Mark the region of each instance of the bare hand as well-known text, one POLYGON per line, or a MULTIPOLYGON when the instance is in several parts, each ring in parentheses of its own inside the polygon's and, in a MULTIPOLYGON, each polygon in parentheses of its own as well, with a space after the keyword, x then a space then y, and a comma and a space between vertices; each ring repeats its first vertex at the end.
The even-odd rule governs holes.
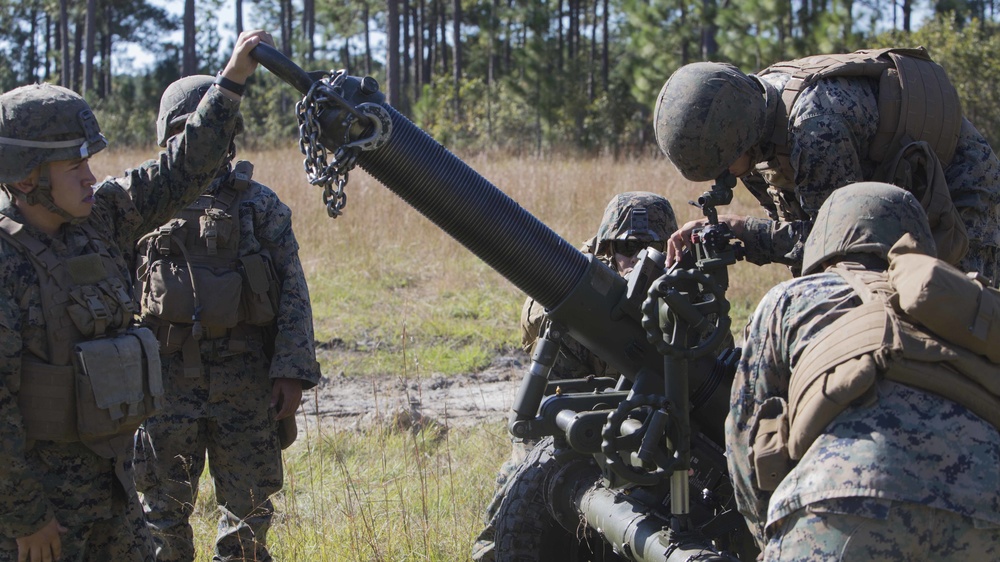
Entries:
POLYGON ((684 224, 668 238, 666 246, 666 267, 670 267, 674 264, 680 261, 684 250, 690 247, 692 242, 692 234, 695 229, 704 227, 707 223, 707 219, 697 219, 684 224))
MULTIPOLYGON (((668 238, 666 248, 666 264, 668 268, 681 260, 683 251, 691 246, 693 231, 707 225, 707 219, 703 218, 687 222, 668 238)), ((719 215, 718 222, 728 225, 734 236, 739 240, 744 236, 747 217, 736 215, 719 215)))
POLYGON ((276 411, 275 418, 280 420, 295 414, 301 402, 302 392, 302 385, 300 379, 282 378, 275 378, 272 384, 272 394, 270 407, 276 411))
POLYGON ((268 32, 261 30, 254 30, 241 33, 236 41, 232 55, 222 73, 223 77, 242 85, 256 69, 258 65, 257 61, 249 55, 258 44, 263 43, 273 46, 273 39, 268 32))
POLYGON ((18 562, 49 562, 60 559, 62 554, 60 535, 66 533, 68 529, 60 525, 56 519, 52 518, 47 524, 34 533, 25 537, 16 538, 16 543, 18 547, 18 562))

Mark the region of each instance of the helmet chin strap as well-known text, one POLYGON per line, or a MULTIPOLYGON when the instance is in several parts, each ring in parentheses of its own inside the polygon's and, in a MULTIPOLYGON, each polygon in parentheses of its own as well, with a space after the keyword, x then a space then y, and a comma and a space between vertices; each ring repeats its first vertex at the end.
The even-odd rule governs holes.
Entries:
POLYGON ((76 225, 82 223, 88 217, 76 217, 56 205, 51 194, 51 184, 49 162, 44 162, 40 167, 40 171, 35 189, 27 193, 16 191, 16 196, 30 205, 40 205, 49 211, 65 219, 69 224, 76 225))

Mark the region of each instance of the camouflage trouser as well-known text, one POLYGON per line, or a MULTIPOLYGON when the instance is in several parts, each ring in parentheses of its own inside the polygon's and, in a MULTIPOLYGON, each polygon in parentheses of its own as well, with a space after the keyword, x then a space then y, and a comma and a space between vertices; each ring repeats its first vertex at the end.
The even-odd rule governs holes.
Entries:
POLYGON ((270 387, 265 363, 260 352, 252 352, 213 361, 203 358, 203 376, 185 378, 179 361, 164 362, 165 385, 169 403, 163 412, 146 421, 137 438, 136 467, 136 484, 143 497, 143 506, 157 546, 157 561, 190 561, 194 559, 193 531, 189 521, 197 500, 199 481, 208 457, 209 470, 214 481, 220 513, 214 560, 271 561, 266 545, 266 537, 273 515, 271 496, 282 488, 281 452, 273 416, 269 411, 270 387))
POLYGON ((477 562, 492 562, 495 558, 494 546, 496 527, 496 518, 501 504, 506 496, 508 483, 537 441, 531 440, 513 440, 511 456, 501 466, 495 480, 496 484, 494 496, 485 511, 484 518, 485 527, 477 536, 473 544, 471 559, 477 562))
POLYGON ((864 500, 860 498, 849 498, 844 500, 826 500, 811 504, 776 523, 776 533, 769 541, 764 552, 764 560, 777 562, 862 560, 869 561, 907 561, 1000 560, 1000 527, 951 512, 917 504, 880 500, 864 500), (860 503, 868 504, 866 508, 858 509, 860 503))

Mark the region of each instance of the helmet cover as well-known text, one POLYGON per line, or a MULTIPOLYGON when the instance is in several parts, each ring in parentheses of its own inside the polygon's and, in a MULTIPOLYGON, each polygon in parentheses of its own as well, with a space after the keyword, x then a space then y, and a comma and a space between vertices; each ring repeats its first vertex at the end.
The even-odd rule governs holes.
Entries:
POLYGON ((201 100, 214 82, 214 77, 207 75, 192 75, 175 80, 166 88, 161 96, 156 126, 157 144, 164 148, 171 131, 183 125, 190 114, 194 112, 201 100))
POLYGON ((890 249, 905 233, 913 236, 920 252, 936 257, 936 248, 925 211, 913 195, 904 189, 888 184, 876 182, 859 182, 835 190, 821 206, 811 231, 805 243, 802 272, 806 275, 820 271, 824 262, 832 258, 854 254, 873 254, 886 260, 890 249))
POLYGON ((106 147, 107 141, 101 132, 96 117, 85 99, 71 90, 51 84, 36 84, 20 87, 0 95, 0 183, 11 184, 27 178, 36 167, 49 162, 90 157, 106 147))
POLYGON ((694 181, 709 181, 717 177, 761 139, 766 119, 766 105, 762 86, 732 65, 722 63, 700 62, 686 65, 674 72, 662 87, 654 108, 654 126, 656 139, 661 150, 687 180, 694 181))
POLYGON ((647 242, 663 242, 677 229, 677 221, 672 207, 665 197, 649 192, 624 192, 614 196, 607 205, 595 238, 596 255, 610 255, 610 242, 617 240, 635 240, 647 242))

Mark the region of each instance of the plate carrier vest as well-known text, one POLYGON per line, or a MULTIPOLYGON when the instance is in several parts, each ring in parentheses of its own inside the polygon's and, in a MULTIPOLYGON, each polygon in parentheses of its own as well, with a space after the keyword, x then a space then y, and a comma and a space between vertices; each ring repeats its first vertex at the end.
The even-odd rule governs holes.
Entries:
POLYGON ((269 253, 265 250, 256 254, 240 256, 240 238, 239 203, 252 178, 253 164, 239 160, 214 195, 204 194, 160 228, 144 236, 137 244, 140 261, 137 274, 141 287, 141 322, 155 329, 164 355, 182 351, 186 376, 198 376, 201 372, 199 341, 218 340, 224 347, 220 353, 237 354, 271 342, 261 327, 273 326, 276 317, 278 283, 269 253))
POLYGON ((145 419, 161 408, 163 394, 160 361, 155 337, 150 330, 132 325, 137 308, 130 294, 129 285, 99 232, 87 222, 79 226, 87 234, 89 252, 69 259, 61 259, 46 245, 25 230, 24 225, 0 214, 0 234, 28 257, 37 272, 46 331, 47 350, 31 344, 22 354, 21 383, 17 399, 28 441, 81 442, 96 453, 106 458, 118 457, 131 449, 133 433, 145 419))

